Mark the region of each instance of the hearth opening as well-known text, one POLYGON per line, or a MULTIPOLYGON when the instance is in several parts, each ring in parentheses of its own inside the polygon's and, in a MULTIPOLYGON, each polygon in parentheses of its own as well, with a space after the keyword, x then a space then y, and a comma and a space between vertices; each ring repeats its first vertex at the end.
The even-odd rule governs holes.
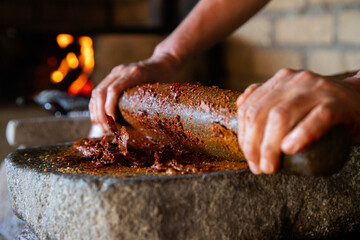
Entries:
POLYGON ((0 100, 10 102, 16 101, 19 103, 29 101, 37 94, 42 91, 48 89, 54 89, 65 92, 71 95, 76 95, 89 97, 93 86, 91 79, 91 75, 95 65, 94 56, 93 41, 91 37, 87 35, 79 35, 63 33, 56 34, 52 33, 42 33, 25 31, 10 28, 0 34, 0 69, 2 75, 0 100))

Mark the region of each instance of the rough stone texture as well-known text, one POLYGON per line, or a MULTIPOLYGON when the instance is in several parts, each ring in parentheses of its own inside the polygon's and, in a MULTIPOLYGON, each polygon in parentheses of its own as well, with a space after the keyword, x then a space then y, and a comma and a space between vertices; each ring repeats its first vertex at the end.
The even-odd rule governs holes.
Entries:
POLYGON ((0 166, 0 222, 7 218, 11 216, 11 209, 8 192, 6 179, 5 168, 4 164, 2 163, 0 166))
POLYGON ((22 233, 26 225, 26 223, 18 218, 13 214, 12 215, 12 216, 5 220, 0 222, 0 240, 13 240, 22 233))
POLYGON ((0 167, 0 240, 13 240, 22 230, 25 224, 25 223, 16 217, 13 212, 10 204, 8 191, 6 179, 5 169, 5 165, 2 163, 0 167))
POLYGON ((91 126, 91 122, 89 117, 83 117, 51 117, 35 118, 11 120, 8 123, 6 131, 7 140, 10 145, 16 147, 23 145, 28 146, 35 146, 55 144, 57 143, 73 141, 83 137, 87 137, 91 126))
POLYGON ((16 240, 38 240, 38 238, 36 236, 28 226, 26 225, 21 233, 17 236, 16 240))
POLYGON ((87 175, 62 174, 45 172, 41 169, 30 168, 23 154, 38 154, 50 148, 19 150, 9 155, 6 160, 6 170, 12 206, 18 216, 27 222, 40 239, 230 239, 323 238, 343 237, 347 233, 360 231, 360 147, 353 148, 348 164, 337 174, 329 178, 306 178, 279 174, 255 176, 248 171, 234 171, 205 174, 167 176, 163 175, 126 178, 98 177, 87 175))

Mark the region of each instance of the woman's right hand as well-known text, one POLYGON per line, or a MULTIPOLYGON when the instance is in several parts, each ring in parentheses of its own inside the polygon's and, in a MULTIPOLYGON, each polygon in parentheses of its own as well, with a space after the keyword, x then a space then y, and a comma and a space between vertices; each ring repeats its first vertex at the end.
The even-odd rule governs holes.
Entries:
POLYGON ((98 124, 105 134, 108 130, 107 122, 105 114, 112 116, 115 120, 119 97, 126 89, 143 83, 162 82, 170 81, 180 67, 179 61, 173 56, 169 54, 155 54, 148 59, 136 63, 124 64, 114 67, 110 73, 99 83, 97 87, 93 89, 89 105, 89 109, 92 123, 98 124))

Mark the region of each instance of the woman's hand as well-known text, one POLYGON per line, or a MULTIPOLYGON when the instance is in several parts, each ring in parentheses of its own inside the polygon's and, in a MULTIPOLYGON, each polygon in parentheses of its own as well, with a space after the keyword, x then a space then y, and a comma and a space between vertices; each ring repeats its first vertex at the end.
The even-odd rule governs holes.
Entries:
POLYGON ((319 138, 334 125, 341 123, 345 124, 353 135, 353 140, 360 142, 360 92, 359 85, 352 83, 360 80, 360 76, 354 76, 349 81, 335 82, 331 78, 318 75, 308 71, 296 71, 288 69, 281 69, 271 79, 261 85, 251 85, 238 100, 238 141, 253 173, 257 174, 264 173, 274 173, 279 165, 279 159, 281 152, 288 154, 293 154, 300 151, 319 138))
POLYGON ((154 54, 152 57, 146 60, 135 63, 120 65, 114 68, 98 86, 93 90, 89 104, 89 108, 92 122, 97 124, 104 133, 108 131, 107 121, 105 115, 106 114, 112 116, 115 120, 118 104, 118 100, 123 91, 131 87, 148 82, 164 82, 169 81, 171 77, 175 74, 180 65, 176 58, 169 54, 154 54))

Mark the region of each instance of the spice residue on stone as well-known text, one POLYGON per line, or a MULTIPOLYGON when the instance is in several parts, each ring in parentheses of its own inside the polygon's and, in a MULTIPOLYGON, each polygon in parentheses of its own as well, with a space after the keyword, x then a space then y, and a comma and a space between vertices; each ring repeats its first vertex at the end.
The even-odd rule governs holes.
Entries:
POLYGON ((77 141, 68 149, 59 154, 52 159, 64 166, 58 169, 63 172, 86 173, 84 174, 123 176, 126 174, 176 174, 201 173, 205 173, 217 171, 234 170, 247 169, 247 164, 243 162, 230 161, 226 161, 211 157, 202 154, 191 152, 183 148, 164 144, 149 137, 130 127, 122 126, 119 132, 114 120, 108 118, 110 127, 113 131, 113 135, 100 138, 89 139, 84 138, 77 141))

